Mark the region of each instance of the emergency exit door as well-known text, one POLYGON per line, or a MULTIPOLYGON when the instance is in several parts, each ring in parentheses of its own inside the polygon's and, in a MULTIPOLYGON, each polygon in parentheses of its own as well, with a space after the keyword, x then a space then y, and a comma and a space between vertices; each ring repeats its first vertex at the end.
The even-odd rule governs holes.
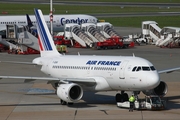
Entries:
POLYGON ((125 79, 125 69, 128 63, 128 61, 126 60, 122 62, 120 66, 119 77, 121 79, 125 79))

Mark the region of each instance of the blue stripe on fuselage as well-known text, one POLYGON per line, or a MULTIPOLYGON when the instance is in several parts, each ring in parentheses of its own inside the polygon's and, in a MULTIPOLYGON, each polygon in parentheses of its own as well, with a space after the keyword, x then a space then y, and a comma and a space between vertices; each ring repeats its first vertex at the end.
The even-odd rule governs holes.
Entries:
POLYGON ((38 9, 35 9, 35 12, 38 19, 37 18, 37 23, 39 27, 40 33, 42 40, 43 45, 45 50, 52 50, 52 47, 49 40, 46 32, 42 22, 40 18, 40 16, 38 12, 38 9))

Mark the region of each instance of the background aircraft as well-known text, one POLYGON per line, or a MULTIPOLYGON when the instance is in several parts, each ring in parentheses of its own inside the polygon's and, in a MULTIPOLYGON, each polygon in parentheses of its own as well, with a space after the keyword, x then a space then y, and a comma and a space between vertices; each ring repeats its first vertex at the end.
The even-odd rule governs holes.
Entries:
MULTIPOLYGON (((86 23, 97 23, 98 19, 94 17, 89 15, 81 14, 71 14, 65 15, 61 14, 63 15, 53 15, 53 31, 58 32, 65 30, 63 28, 64 24, 69 23, 79 23, 77 24, 86 23)), ((25 26, 29 23, 27 23, 27 19, 25 15, 19 15, 15 16, 0 16, 0 31, 1 35, 3 33, 2 31, 6 30, 6 25, 13 25, 15 24, 19 26, 25 26)), ((50 28, 50 19, 49 15, 44 15, 44 18, 49 28, 50 28)), ((34 26, 36 26, 36 20, 34 15, 30 15, 30 18, 34 26)))

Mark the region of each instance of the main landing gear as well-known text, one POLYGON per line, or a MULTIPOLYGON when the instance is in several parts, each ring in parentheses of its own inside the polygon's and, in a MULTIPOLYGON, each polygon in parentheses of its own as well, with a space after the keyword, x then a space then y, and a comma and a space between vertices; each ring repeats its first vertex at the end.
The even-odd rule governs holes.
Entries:
POLYGON ((117 93, 115 99, 116 97, 116 102, 124 102, 129 100, 128 94, 126 93, 123 92, 125 91, 121 91, 121 95, 120 93, 117 93))
POLYGON ((75 103, 71 102, 67 102, 60 99, 60 104, 63 105, 73 105, 75 103))
POLYGON ((67 103, 67 102, 60 99, 61 106, 62 105, 66 105, 67 103))
MULTIPOLYGON (((117 93, 115 98, 116 100, 116 102, 122 102, 129 101, 129 99, 128 94, 123 91, 120 92, 122 93, 117 93)), ((138 100, 138 96, 140 93, 140 91, 133 91, 134 97, 135 95, 136 100, 138 100)))

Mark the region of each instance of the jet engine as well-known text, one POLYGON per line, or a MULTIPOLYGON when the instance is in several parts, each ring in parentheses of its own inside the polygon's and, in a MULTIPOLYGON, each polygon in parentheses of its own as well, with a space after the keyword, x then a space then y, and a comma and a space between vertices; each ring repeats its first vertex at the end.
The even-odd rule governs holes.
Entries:
POLYGON ((145 95, 149 96, 150 95, 154 95, 163 96, 167 94, 168 89, 167 84, 163 81, 161 81, 159 85, 155 88, 151 90, 148 90, 142 91, 145 95))
POLYGON ((60 84, 58 88, 57 86, 57 96, 62 100, 68 102, 72 102, 70 103, 78 101, 82 98, 83 94, 83 90, 80 85, 73 83, 69 83, 71 84, 60 84))

